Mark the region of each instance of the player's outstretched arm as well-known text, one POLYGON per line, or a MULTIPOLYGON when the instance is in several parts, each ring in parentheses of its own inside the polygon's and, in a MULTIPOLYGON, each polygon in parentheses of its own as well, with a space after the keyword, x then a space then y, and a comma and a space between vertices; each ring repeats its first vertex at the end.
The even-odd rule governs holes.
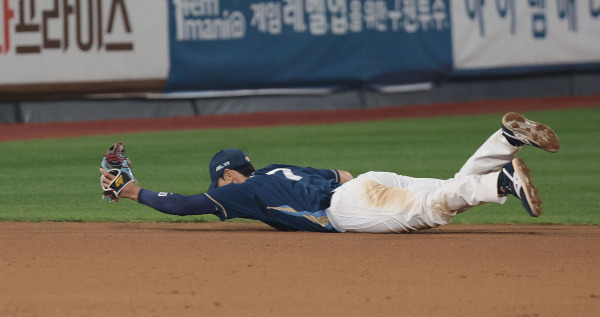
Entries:
MULTIPOLYGON (((137 185, 133 182, 129 182, 131 183, 126 184, 119 194, 119 198, 129 198, 135 201, 138 201, 138 195, 141 189, 141 187, 137 185)), ((107 172, 104 168, 99 168, 102 175, 101 181, 105 187, 109 187, 110 184, 116 176, 107 172)))
MULTIPOLYGON (((166 214, 182 216, 191 215, 218 214, 219 210, 215 206, 213 201, 203 194, 189 196, 169 193, 161 193, 148 190, 142 188, 133 182, 128 182, 119 193, 119 198, 128 198, 166 214)), ((101 168, 100 171, 102 175, 101 179, 103 186, 108 187, 116 176, 101 168)))

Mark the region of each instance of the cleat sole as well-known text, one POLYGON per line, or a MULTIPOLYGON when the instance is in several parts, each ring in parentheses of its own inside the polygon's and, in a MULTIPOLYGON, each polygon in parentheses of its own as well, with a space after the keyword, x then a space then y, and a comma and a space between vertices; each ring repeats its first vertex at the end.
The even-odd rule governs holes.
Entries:
POLYGON ((544 124, 532 121, 517 113, 511 112, 505 115, 502 120, 503 125, 509 130, 514 133, 517 138, 525 143, 542 149, 555 154, 560 148, 560 142, 557 135, 551 128, 544 124))

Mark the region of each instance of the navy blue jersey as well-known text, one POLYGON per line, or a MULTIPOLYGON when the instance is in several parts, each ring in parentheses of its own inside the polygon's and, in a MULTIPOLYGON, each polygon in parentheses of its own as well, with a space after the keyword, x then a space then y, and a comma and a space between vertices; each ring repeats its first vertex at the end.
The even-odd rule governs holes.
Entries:
POLYGON ((215 202, 219 208, 218 216, 222 219, 242 218, 259 220, 281 230, 324 231, 336 232, 328 221, 325 211, 329 206, 333 190, 339 186, 339 176, 336 171, 277 164, 268 166, 255 172, 248 180, 240 184, 231 184, 211 190, 205 194, 215 202))
POLYGON ((218 216, 221 220, 239 218, 259 220, 279 230, 287 230, 337 232, 332 226, 327 217, 325 210, 329 207, 333 190, 340 186, 338 171, 288 165, 273 164, 258 170, 242 184, 231 184, 210 190, 203 195, 186 196, 163 193, 158 193, 142 190, 138 198, 139 202, 166 213, 184 215, 212 213, 218 216))

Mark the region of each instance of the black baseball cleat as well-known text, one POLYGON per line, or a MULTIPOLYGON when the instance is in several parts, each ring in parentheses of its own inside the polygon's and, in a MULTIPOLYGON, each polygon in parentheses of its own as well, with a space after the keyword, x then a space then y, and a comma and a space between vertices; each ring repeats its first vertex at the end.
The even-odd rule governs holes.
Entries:
POLYGON ((511 112, 505 114, 502 120, 502 133, 511 144, 515 146, 529 145, 540 148, 552 153, 557 153, 560 147, 560 142, 555 132, 545 124, 532 121, 517 113, 511 112))
POLYGON ((498 194, 503 195, 511 194, 520 199, 524 207, 532 217, 538 217, 542 211, 541 206, 542 202, 538 194, 538 190, 534 186, 530 177, 530 171, 522 159, 516 158, 509 163, 505 164, 498 177, 498 194))

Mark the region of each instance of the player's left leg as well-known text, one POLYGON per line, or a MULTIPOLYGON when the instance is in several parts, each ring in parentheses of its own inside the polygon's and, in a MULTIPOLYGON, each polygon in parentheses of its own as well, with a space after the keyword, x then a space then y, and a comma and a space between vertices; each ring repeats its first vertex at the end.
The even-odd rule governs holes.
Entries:
POLYGON ((517 113, 509 112, 503 116, 502 123, 502 128, 497 131, 489 137, 467 161, 455 176, 458 177, 475 174, 482 175, 493 172, 498 171, 501 167, 514 159, 524 145, 530 145, 554 153, 558 151, 560 147, 560 143, 556 134, 551 128, 544 124, 530 120, 517 113))
POLYGON ((511 112, 505 114, 502 120, 502 130, 503 134, 512 145, 519 146, 528 145, 539 148, 552 153, 556 153, 560 148, 560 142, 555 132, 548 125, 533 121, 517 113, 511 112))
POLYGON ((522 147, 511 145, 500 129, 490 136, 476 151, 465 163, 454 178, 458 178, 469 175, 483 175, 498 171, 502 166, 517 156, 522 147))

